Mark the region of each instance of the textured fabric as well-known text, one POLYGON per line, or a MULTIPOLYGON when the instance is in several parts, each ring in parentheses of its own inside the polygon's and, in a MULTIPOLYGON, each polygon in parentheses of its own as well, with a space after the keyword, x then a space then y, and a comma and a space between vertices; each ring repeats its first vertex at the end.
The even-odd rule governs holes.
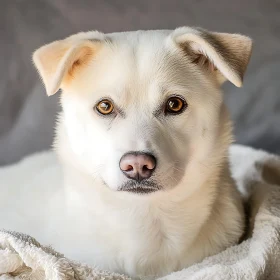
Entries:
MULTIPOLYGON (((204 279, 235 280, 241 279, 252 280, 264 279, 273 280, 280 279, 280 158, 264 152, 241 146, 233 146, 230 151, 232 173, 242 194, 248 209, 248 218, 250 222, 246 239, 241 244, 231 247, 217 255, 207 258, 203 262, 161 278, 161 280, 183 280, 187 279, 196 280, 204 279)), ((21 233, 9 232, 2 230, 0 234, 0 279, 61 280, 75 280, 98 279, 108 280, 112 279, 126 280, 128 277, 107 272, 102 272, 94 268, 79 263, 66 258, 49 247, 41 246, 34 238, 21 233)), ((58 164, 52 161, 52 153, 43 153, 27 158, 24 164, 20 163, 8 168, 0 168, 0 172, 9 172, 9 177, 15 180, 21 180, 19 167, 32 170, 32 166, 46 164, 46 158, 53 166, 58 164)), ((48 172, 52 172, 50 167, 45 174, 47 181, 49 177, 48 172)))
POLYGON ((279 77, 280 61, 280 33, 279 0, 237 0, 233 1, 215 0, 178 0, 174 1, 164 0, 128 0, 124 1, 108 0, 104 1, 78 0, 0 0, 0 24, 1 28, 0 61, 0 164, 7 164, 18 160, 27 154, 49 148, 52 141, 56 113, 59 109, 58 100, 58 95, 47 98, 40 80, 31 62, 31 55, 34 50, 44 44, 80 31, 96 29, 105 32, 144 29, 163 29, 186 25, 193 26, 200 26, 210 30, 224 32, 240 32, 252 37, 254 41, 254 47, 252 59, 245 80, 243 89, 237 89, 227 83, 226 90, 226 100, 236 124, 236 137, 239 142, 268 150, 275 153, 280 153, 280 127, 279 123, 280 115, 280 81, 279 77))
POLYGON ((128 280, 129 277, 112 273, 106 273, 82 264, 66 259, 63 255, 56 252, 51 248, 42 246, 33 238, 24 234, 15 232, 1 231, 0 234, 0 279, 16 279, 39 280, 70 280, 74 279, 85 280, 90 279, 95 280, 99 279, 106 280, 128 280))

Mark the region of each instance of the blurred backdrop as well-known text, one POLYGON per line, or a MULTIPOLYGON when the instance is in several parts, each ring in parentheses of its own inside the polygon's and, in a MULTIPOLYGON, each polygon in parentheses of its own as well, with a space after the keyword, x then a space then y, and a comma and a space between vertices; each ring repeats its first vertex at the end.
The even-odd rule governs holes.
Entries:
POLYGON ((31 55, 34 50, 44 44, 80 31, 95 30, 106 32, 122 31, 142 29, 171 29, 182 25, 199 26, 213 31, 243 33, 254 39, 254 47, 252 59, 245 78, 244 88, 239 89, 229 84, 225 85, 225 97, 235 124, 235 133, 237 142, 268 150, 280 154, 280 0, 274 0, 175 0, 124 0, 11 0, 0 0, 0 62, 0 165, 12 163, 31 153, 50 148, 53 136, 53 129, 57 111, 60 110, 58 102, 58 95, 47 97, 40 80, 31 62, 31 55))

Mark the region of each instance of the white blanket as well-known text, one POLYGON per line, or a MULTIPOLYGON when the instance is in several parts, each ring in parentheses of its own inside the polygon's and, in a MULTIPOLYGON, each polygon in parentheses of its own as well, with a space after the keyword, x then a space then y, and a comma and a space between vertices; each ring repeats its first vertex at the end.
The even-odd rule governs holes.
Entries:
MULTIPOLYGON (((217 255, 207 258, 203 262, 161 278, 161 280, 210 279, 232 280, 243 279, 268 279, 273 280, 280 279, 280 158, 263 152, 240 146, 232 146, 230 152, 230 157, 233 175, 248 207, 248 217, 249 225, 247 238, 241 244, 231 247, 217 255)), ((56 280, 113 279, 130 279, 128 277, 107 272, 102 272, 96 269, 68 259, 48 247, 41 246, 35 239, 22 233, 8 232, 3 229, 0 233, 0 279, 24 279, 37 280, 50 279, 56 280)), ((45 153, 29 157, 25 162, 11 167, 0 169, 0 179, 6 182, 10 176, 12 181, 26 166, 42 164, 40 160, 45 162, 49 154, 45 153)))

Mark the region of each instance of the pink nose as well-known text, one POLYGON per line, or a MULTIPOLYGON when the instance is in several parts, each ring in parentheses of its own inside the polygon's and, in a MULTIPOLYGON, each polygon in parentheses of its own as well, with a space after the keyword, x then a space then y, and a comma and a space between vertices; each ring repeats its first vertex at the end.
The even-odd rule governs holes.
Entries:
POLYGON ((124 174, 124 175, 130 179, 136 180, 140 182, 141 181, 150 178, 152 174, 156 167, 156 160, 154 156, 150 154, 146 153, 132 152, 126 154, 121 158, 120 163, 120 168, 124 174))

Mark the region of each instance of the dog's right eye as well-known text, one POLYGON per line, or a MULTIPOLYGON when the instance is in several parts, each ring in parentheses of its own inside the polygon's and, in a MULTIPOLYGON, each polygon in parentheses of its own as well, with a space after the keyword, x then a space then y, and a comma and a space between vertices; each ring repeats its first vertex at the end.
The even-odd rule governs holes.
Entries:
POLYGON ((171 96, 167 101, 165 105, 165 114, 178 114, 182 113, 187 106, 187 104, 183 98, 176 96, 171 96))
POLYGON ((107 115, 111 114, 114 110, 114 106, 112 102, 110 100, 104 99, 105 100, 101 100, 96 106, 96 109, 99 113, 103 115, 107 115))

